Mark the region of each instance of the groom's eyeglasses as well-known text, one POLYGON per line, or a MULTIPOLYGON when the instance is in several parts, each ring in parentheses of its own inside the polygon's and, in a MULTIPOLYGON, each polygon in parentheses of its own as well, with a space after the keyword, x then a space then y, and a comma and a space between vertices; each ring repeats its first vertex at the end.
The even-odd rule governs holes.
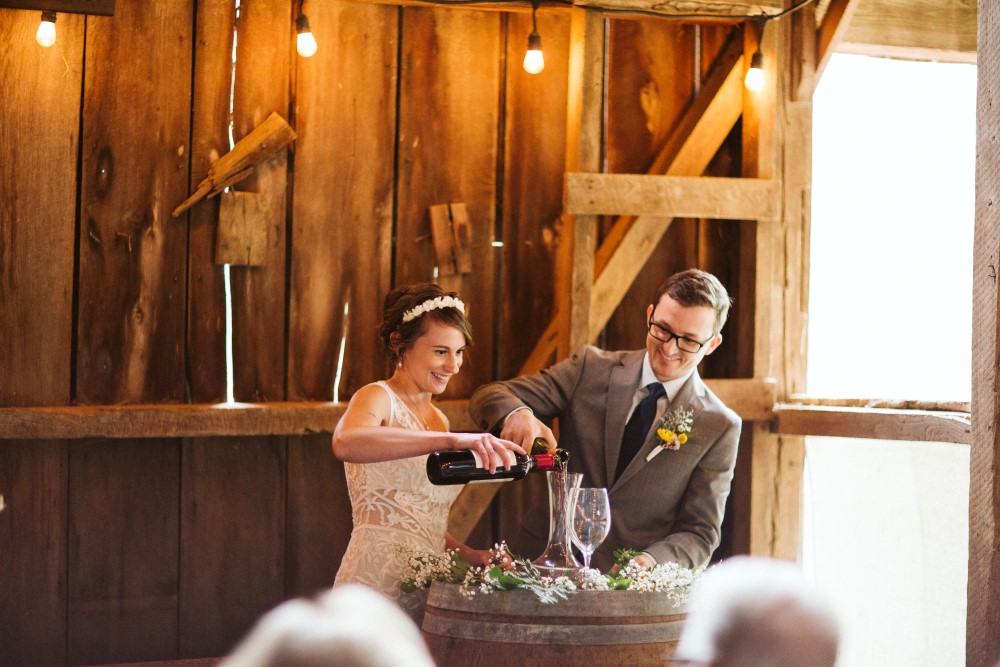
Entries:
POLYGON ((708 341, 702 342, 686 337, 675 334, 668 329, 653 321, 651 316, 648 322, 648 331, 651 336, 658 341, 665 344, 672 340, 676 341, 677 347, 682 351, 689 353, 697 353, 708 341))

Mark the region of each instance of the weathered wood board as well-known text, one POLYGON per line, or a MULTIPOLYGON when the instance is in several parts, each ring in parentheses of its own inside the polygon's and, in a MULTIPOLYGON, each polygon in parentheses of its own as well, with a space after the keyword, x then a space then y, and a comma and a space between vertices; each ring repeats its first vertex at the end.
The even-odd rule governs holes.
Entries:
MULTIPOLYGON (((227 387, 226 350, 226 298, 223 269, 214 263, 216 227, 220 205, 218 197, 200 202, 186 213, 189 229, 188 251, 187 330, 188 382, 192 401, 209 402, 226 400, 227 387)), ((196 19, 197 29, 192 98, 192 122, 190 144, 190 176, 186 185, 190 191, 205 177, 213 161, 230 150, 228 133, 233 30, 236 3, 214 0, 198 3, 196 19)), ((184 225, 183 217, 174 221, 176 225, 184 225)))
POLYGON ((352 518, 343 465, 332 456, 329 434, 319 434, 310 436, 289 438, 286 513, 286 544, 285 597, 311 596, 332 586, 343 555, 346 550, 352 530, 352 518))
POLYGON ((563 184, 561 179, 565 166, 569 64, 570 21, 567 15, 541 12, 537 16, 538 30, 544 37, 545 68, 539 75, 531 75, 524 71, 522 64, 527 36, 531 29, 530 15, 508 14, 506 65, 503 207, 502 248, 502 278, 499 284, 502 315, 495 344, 499 357, 499 377, 507 378, 515 375, 554 316, 558 299, 555 292, 554 273, 557 246, 562 240, 561 224, 563 184))
POLYGON ((1000 226, 997 204, 1000 199, 1000 147, 997 142, 1000 126, 996 101, 1000 93, 1000 9, 993 3, 981 3, 979 21, 980 62, 978 71, 977 124, 976 214, 973 257, 972 400, 973 428, 970 458, 969 547, 966 631, 966 664, 972 667, 992 667, 1000 658, 1000 555, 996 547, 1000 539, 1000 444, 996 427, 1000 411, 998 396, 998 319, 1000 296, 998 289, 1000 226))
POLYGON ((76 399, 82 403, 181 401, 184 396, 184 268, 186 264, 186 229, 169 216, 174 205, 186 196, 187 155, 190 118, 190 86, 192 1, 161 4, 124 3, 113 18, 88 19, 82 134, 82 163, 76 399))
POLYGON ((58 665, 66 662, 67 537, 68 487, 67 444, 59 441, 22 441, 2 440, 0 444, 0 487, 5 507, 0 513, 0 587, 4 601, 0 608, 0 643, 4 648, 0 658, 0 665, 58 665))
POLYGON ((40 48, 33 37, 38 25, 38 13, 25 11, 1 11, 0 20, 2 101, 0 108, 0 238, 0 372, 0 406, 59 405, 69 402, 72 341, 72 309, 77 177, 84 18, 70 15, 60 24, 60 39, 50 49, 40 48))
POLYGON ((178 636, 180 658, 224 656, 250 628, 257 619, 284 599, 286 448, 284 437, 269 438, 205 438, 183 441, 181 466, 178 636))
POLYGON ((386 376, 386 358, 377 338, 383 300, 392 284, 393 204, 398 32, 397 8, 324 1, 310 6, 309 20, 314 33, 327 35, 316 55, 296 62, 296 143, 291 256, 288 393, 295 400, 345 400, 364 384, 386 376))
MULTIPOLYGON (((239 189, 267 194, 273 201, 272 216, 268 223, 266 256, 262 267, 235 267, 231 269, 233 326, 233 378, 235 399, 239 401, 283 400, 285 396, 286 357, 286 204, 288 151, 284 150, 258 166, 250 178, 240 184, 239 189)), ((274 27, 291 25, 294 20, 291 4, 285 0, 254 0, 241 4, 237 28, 237 47, 233 95, 233 134, 237 139, 247 135, 274 111, 284 116, 289 105, 292 47, 292 32, 274 27)))
POLYGON ((395 284, 433 280, 434 254, 429 225, 428 206, 442 202, 465 202, 471 227, 472 272, 437 280, 444 288, 458 291, 466 305, 476 341, 468 353, 461 373, 450 381, 446 397, 468 396, 473 388, 492 378, 495 317, 493 310, 497 258, 491 244, 495 237, 498 150, 502 15, 494 12, 466 12, 408 7, 403 9, 398 146, 398 189, 395 264, 395 284))
POLYGON ((72 444, 69 451, 68 590, 68 663, 73 664, 140 661, 176 656, 178 624, 179 445, 174 439, 148 439, 127 441, 87 441, 72 444))

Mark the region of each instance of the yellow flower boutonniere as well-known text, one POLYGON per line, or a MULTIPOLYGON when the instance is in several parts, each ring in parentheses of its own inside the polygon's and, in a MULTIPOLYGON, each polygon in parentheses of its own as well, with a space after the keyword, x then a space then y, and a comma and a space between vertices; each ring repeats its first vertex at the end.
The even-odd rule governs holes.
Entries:
POLYGON ((671 450, 677 450, 687 442, 692 428, 693 418, 693 410, 678 408, 665 414, 656 431, 665 448, 671 450))

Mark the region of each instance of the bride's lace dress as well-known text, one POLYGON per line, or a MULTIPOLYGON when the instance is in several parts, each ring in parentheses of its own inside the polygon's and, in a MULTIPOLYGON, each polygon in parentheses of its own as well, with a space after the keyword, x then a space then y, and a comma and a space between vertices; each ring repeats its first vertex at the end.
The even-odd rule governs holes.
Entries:
MULTIPOLYGON (((401 593, 399 585, 404 564, 393 555, 393 543, 409 544, 419 550, 439 554, 445 551, 444 537, 450 507, 461 490, 461 486, 434 486, 428 481, 425 468, 426 458, 421 456, 391 461, 359 464, 345 463, 346 480, 352 507, 353 529, 349 544, 336 577, 336 584, 357 583, 366 585, 385 594, 396 601, 419 623, 422 616, 425 591, 409 594, 401 593)), ((390 425, 419 431, 424 429, 410 410, 385 382, 375 382, 389 394, 391 406, 390 425)))

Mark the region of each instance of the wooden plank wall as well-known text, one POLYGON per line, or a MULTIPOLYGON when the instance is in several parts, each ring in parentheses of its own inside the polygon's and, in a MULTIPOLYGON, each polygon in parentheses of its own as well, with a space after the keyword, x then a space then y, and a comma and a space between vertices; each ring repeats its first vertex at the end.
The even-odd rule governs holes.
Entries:
MULTIPOLYGON (((62 405, 70 400, 76 196, 84 17, 68 16, 60 25, 60 49, 39 49, 33 40, 38 21, 34 12, 14 12, 0 23, 0 43, 4 44, 0 65, 4 84, 0 107, 0 147, 15 151, 16 159, 0 158, 0 321, 0 336, 5 350, 0 368, 0 405, 62 405), (41 178, 51 178, 49 189, 35 187, 41 178), (38 77, 38 72, 61 72, 61 76, 38 77)), ((10 504, 16 498, 18 504, 0 515, 0 591, 5 602, 0 607, 0 642, 4 647, 2 660, 11 664, 59 664, 65 661, 68 446, 63 441, 4 441, 0 443, 0 488, 10 504), (27 623, 22 620, 26 608, 32 610, 27 623)))
MULTIPOLYGON (((309 61, 294 55, 294 6, 287 0, 242 0, 239 7, 221 0, 119 3, 114 17, 60 16, 57 46, 46 50, 35 45, 36 12, 0 10, 0 276, 0 406, 213 402, 226 400, 226 295, 223 269, 213 263, 218 200, 203 201, 177 220, 169 214, 230 145, 229 124, 237 141, 273 111, 291 121, 299 139, 236 187, 268 198, 266 262, 261 267, 231 267, 235 401, 341 401, 388 370, 376 338, 383 294, 395 284, 435 277, 427 208, 435 203, 465 202, 472 222, 473 272, 440 279, 468 302, 477 342, 447 397, 465 397, 482 382, 516 373, 557 306, 552 270, 560 239, 571 25, 568 14, 542 11, 537 19, 545 44, 546 69, 534 78, 520 68, 530 15, 451 8, 377 6, 350 2, 305 3, 320 49, 309 61), (237 39, 235 78, 231 87, 234 29, 237 39)), ((83 664, 211 656, 225 653, 259 615, 283 599, 329 587, 350 535, 350 508, 341 466, 330 454, 329 433, 295 437, 226 437, 0 442, 0 490, 7 504, 0 523, 0 664, 83 664)), ((608 163, 612 170, 644 170, 690 98, 693 84, 692 29, 665 22, 611 21, 608 163)), ((668 270, 698 263, 724 273, 734 250, 725 224, 691 221, 667 234, 655 273, 608 332, 609 345, 634 345, 636 304, 668 270)), ((723 28, 703 29, 704 67, 722 44, 723 28)), ((491 518, 474 537, 485 547, 499 527, 491 518)))
POLYGON ((531 30, 531 19, 527 13, 509 15, 506 55, 505 128, 503 164, 504 174, 502 237, 502 279, 498 286, 497 301, 500 310, 497 328, 498 377, 507 378, 515 376, 554 316, 557 296, 552 271, 556 261, 556 249, 562 238, 562 187, 566 148, 570 37, 570 18, 567 14, 541 12, 536 17, 539 33, 544 35, 545 70, 539 75, 527 75, 522 65, 526 40, 531 30))
POLYGON ((448 9, 403 8, 400 85, 399 157, 395 260, 395 278, 402 283, 434 279, 434 255, 426 211, 431 204, 465 202, 472 227, 473 273, 440 277, 440 285, 458 291, 467 305, 475 339, 461 374, 450 382, 445 397, 468 396, 476 386, 493 377, 492 359, 494 324, 495 255, 490 244, 494 238, 498 185, 497 167, 501 80, 503 14, 491 12, 454 12, 448 9), (438 91, 432 99, 425 91, 438 91))

